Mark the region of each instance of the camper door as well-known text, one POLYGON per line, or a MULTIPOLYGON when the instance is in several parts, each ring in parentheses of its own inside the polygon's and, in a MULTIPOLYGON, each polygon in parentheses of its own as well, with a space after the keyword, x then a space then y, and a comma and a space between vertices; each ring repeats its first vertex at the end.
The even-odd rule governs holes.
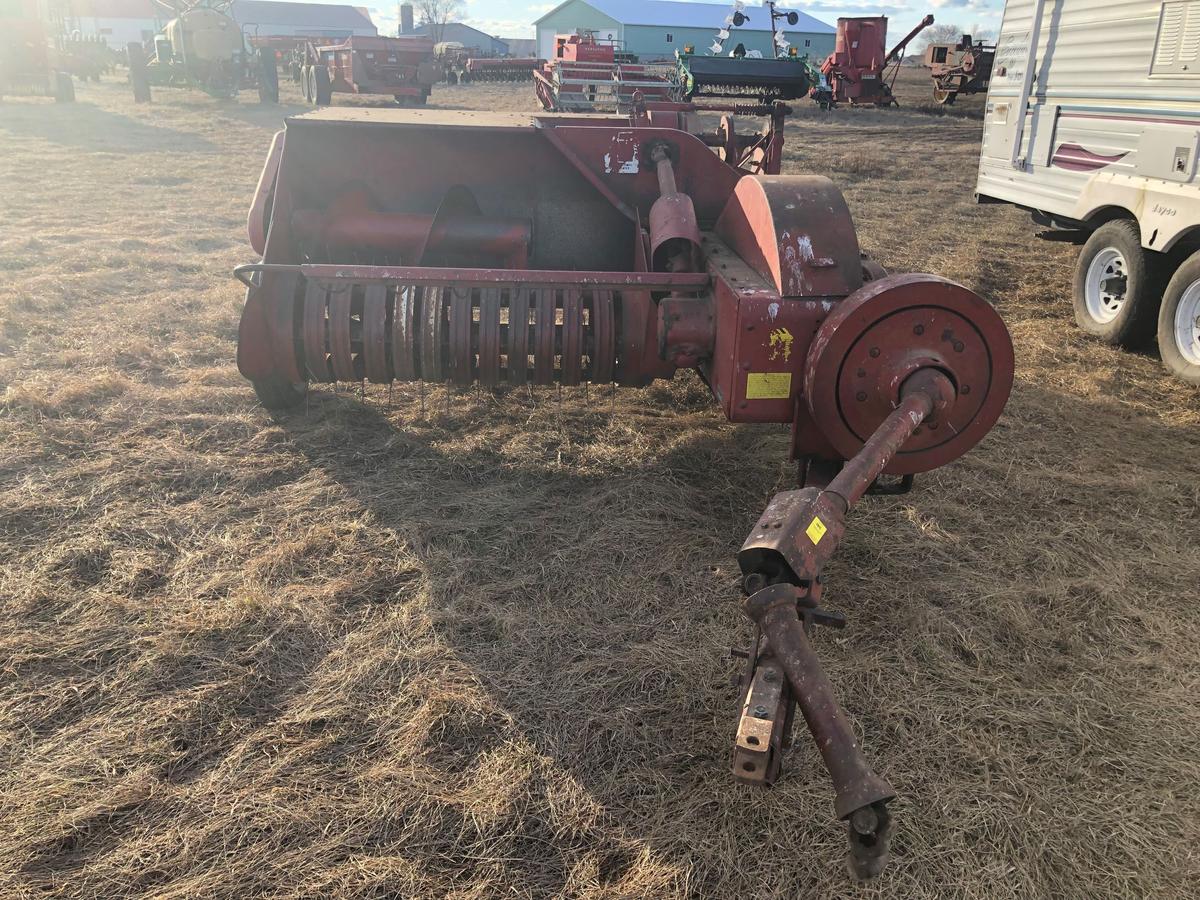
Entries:
POLYGON ((1008 0, 997 46, 985 115, 984 157, 1007 160, 1020 169, 1025 167, 1020 147, 1027 136, 1032 147, 1033 127, 1027 135, 1025 128, 1035 124, 1040 117, 1038 107, 1034 106, 1034 124, 1026 122, 1026 114, 1037 87, 1037 69, 1046 70, 1046 61, 1037 59, 1036 49, 1041 45, 1043 37, 1041 25, 1044 0, 1008 0))

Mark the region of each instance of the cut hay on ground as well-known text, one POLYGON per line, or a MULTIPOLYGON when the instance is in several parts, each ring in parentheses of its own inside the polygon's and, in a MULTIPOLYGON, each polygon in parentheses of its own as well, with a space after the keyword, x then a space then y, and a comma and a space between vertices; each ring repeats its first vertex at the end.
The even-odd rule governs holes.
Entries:
MULTIPOLYGON (((871 757, 899 791, 894 862, 877 886, 853 886, 817 753, 801 739, 774 791, 733 785, 727 770, 736 703, 728 647, 743 642, 734 554, 771 492, 791 486, 783 429, 730 427, 692 376, 643 390, 317 391, 301 412, 272 421, 232 365, 241 293, 229 270, 248 259, 244 214, 280 111, 160 90, 152 107, 134 107, 123 84, 81 85, 75 108, 24 100, 0 105, 4 216, 0 245, 0 824, 0 896, 700 897, 1196 897, 1200 711, 1200 396, 1164 375, 1157 360, 1089 343, 1069 323, 1070 246, 1038 242, 1025 215, 971 203, 979 121, 907 111, 804 110, 789 130, 786 169, 833 174, 844 187, 866 246, 892 269, 937 271, 984 292, 1006 315, 1018 347, 1018 380, 1006 415, 981 448, 899 497, 866 501, 829 576, 829 604, 850 616, 847 632, 818 634, 818 648, 871 757)), ((438 89, 440 106, 532 109, 530 87, 438 89)))

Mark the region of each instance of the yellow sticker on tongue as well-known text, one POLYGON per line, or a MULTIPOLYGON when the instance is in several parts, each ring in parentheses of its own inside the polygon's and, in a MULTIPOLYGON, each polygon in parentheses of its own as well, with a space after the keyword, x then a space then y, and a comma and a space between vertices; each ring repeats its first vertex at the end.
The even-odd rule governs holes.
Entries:
POLYGON ((806 530, 806 534, 814 545, 818 544, 827 531, 827 526, 821 521, 819 517, 814 517, 806 530))

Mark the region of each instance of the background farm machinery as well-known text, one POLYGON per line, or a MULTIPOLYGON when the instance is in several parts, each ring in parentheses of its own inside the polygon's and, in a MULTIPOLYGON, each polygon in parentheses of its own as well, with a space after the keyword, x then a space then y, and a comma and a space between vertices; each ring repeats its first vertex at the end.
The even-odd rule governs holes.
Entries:
POLYGON ((431 38, 420 35, 396 37, 368 36, 353 36, 339 42, 327 43, 307 42, 301 69, 302 89, 306 100, 319 106, 329 105, 335 92, 371 95, 391 95, 400 106, 425 105, 435 83, 443 76, 434 56, 434 43, 431 38))
POLYGON ((278 103, 278 73, 275 52, 268 48, 257 49, 249 45, 239 25, 227 12, 229 3, 204 0, 188 5, 155 0, 176 14, 153 40, 153 57, 144 62, 141 45, 131 45, 128 50, 131 76, 136 96, 150 85, 197 88, 215 97, 232 98, 242 89, 257 89, 261 103, 278 103))
POLYGON ((466 60, 461 80, 465 83, 486 82, 507 82, 532 80, 535 72, 545 66, 545 60, 529 58, 493 57, 474 56, 466 60))
POLYGON ((46 20, 46 12, 36 0, 5 0, 0 6, 0 95, 26 95, 52 97, 59 102, 70 102, 75 100, 74 85, 60 50, 50 41, 46 20))
POLYGON ((120 54, 110 47, 104 39, 96 37, 59 35, 53 42, 58 68, 81 80, 99 81, 102 74, 113 72, 120 58, 120 54))
POLYGON ((309 382, 423 382, 489 386, 599 383, 639 386, 694 368, 730 422, 788 424, 800 485, 772 498, 738 554, 746 614, 752 622, 733 749, 733 773, 740 781, 765 786, 778 778, 797 705, 814 737, 835 789, 834 814, 847 823, 851 863, 860 876, 878 873, 888 853, 892 788, 869 764, 812 646, 812 631, 845 622, 825 606, 823 568, 844 538, 847 512, 887 474, 908 487, 912 475, 949 463, 973 447, 999 418, 1012 384, 1014 352, 1003 322, 988 304, 961 286, 931 275, 889 275, 862 254, 847 206, 833 183, 819 176, 760 174, 685 127, 688 110, 644 100, 632 117, 494 114, 337 108, 290 119, 273 142, 249 216, 250 241, 263 260, 237 269, 248 290, 238 341, 238 367, 270 409, 302 404, 309 382))
POLYGON ((798 54, 777 26, 780 21, 794 26, 799 20, 796 11, 778 11, 774 2, 764 3, 764 10, 771 24, 773 56, 764 56, 758 51, 747 51, 740 42, 726 55, 724 49, 734 30, 752 19, 740 0, 735 5, 716 34, 707 55, 697 54, 694 47, 689 45, 677 53, 676 98, 688 100, 699 97, 750 98, 765 103, 775 100, 790 100, 807 96, 822 78, 806 57, 798 54))
POLYGON ((806 97, 817 82, 806 57, 790 56, 775 58, 728 57, 695 55, 687 48, 678 55, 678 95, 685 99, 705 97, 724 97, 753 98, 765 103, 774 100, 789 100, 806 97))
POLYGON ((593 31, 585 30, 574 34, 556 36, 555 56, 545 63, 542 69, 533 71, 535 92, 544 109, 550 111, 583 112, 601 108, 616 111, 627 110, 637 92, 649 100, 670 100, 674 92, 673 69, 667 65, 648 65, 637 62, 635 57, 620 50, 616 42, 599 40, 593 31))
POLYGON ((973 40, 971 35, 963 35, 958 44, 930 44, 926 49, 922 64, 929 69, 934 83, 934 98, 938 103, 946 105, 954 103, 959 94, 973 94, 986 92, 990 83, 995 54, 995 45, 973 40))
POLYGON ((532 58, 519 58, 503 56, 486 56, 457 42, 443 42, 435 45, 435 57, 442 71, 443 80, 450 84, 488 82, 511 82, 532 80, 535 71, 544 68, 546 61, 532 58))
POLYGON ((892 90, 905 49, 921 31, 933 24, 934 16, 928 15, 889 51, 886 47, 887 33, 887 16, 838 18, 834 52, 821 63, 820 70, 827 82, 827 88, 814 92, 813 97, 824 109, 847 102, 853 105, 872 105, 882 107, 898 105, 892 90))

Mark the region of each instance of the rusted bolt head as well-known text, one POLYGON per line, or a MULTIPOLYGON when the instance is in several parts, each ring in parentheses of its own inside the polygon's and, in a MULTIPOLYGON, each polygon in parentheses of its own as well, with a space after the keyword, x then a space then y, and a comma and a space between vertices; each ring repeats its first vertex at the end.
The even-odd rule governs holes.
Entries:
POLYGON ((768 716, 768 712, 765 706, 761 705, 756 705, 752 711, 752 715, 757 718, 765 718, 768 716))
POLYGON ((864 402, 869 398, 866 392, 861 391, 856 394, 856 400, 859 402, 864 402))
POLYGON ((969 385, 964 384, 960 387, 959 391, 962 395, 966 395, 970 394, 971 390, 969 385))
POLYGON ((859 368, 856 373, 857 377, 861 378, 866 376, 867 373, 865 368, 859 368))
POLYGON ((877 347, 872 347, 869 352, 870 357, 874 358, 878 358, 880 354, 880 349, 877 347))
POLYGON ((766 578, 762 573, 754 572, 743 577, 743 588, 747 594, 752 594, 766 586, 766 578))
POLYGON ((861 835, 868 835, 874 833, 878 827, 879 823, 878 815, 869 805, 856 810, 851 814, 850 823, 855 832, 861 835))
POLYGON ((963 342, 956 340, 952 345, 955 352, 963 352, 964 348, 963 342))
POLYGON ((918 335, 923 335, 925 329, 922 324, 917 324, 913 330, 914 334, 918 335))
POLYGON ((764 680, 769 683, 775 683, 778 679, 778 672, 773 669, 768 669, 764 674, 764 680))

